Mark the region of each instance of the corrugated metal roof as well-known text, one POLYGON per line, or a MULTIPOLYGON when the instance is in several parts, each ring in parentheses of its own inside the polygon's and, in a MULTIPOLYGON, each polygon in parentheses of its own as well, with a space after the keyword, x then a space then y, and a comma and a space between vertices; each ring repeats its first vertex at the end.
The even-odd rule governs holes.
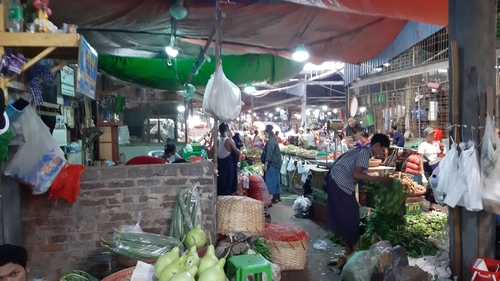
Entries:
POLYGON ((409 21, 394 40, 384 51, 374 58, 367 61, 361 65, 357 65, 348 63, 345 64, 344 81, 345 85, 349 85, 358 78, 371 72, 375 68, 380 66, 394 58, 413 46, 437 32, 444 27, 416 22, 409 21))

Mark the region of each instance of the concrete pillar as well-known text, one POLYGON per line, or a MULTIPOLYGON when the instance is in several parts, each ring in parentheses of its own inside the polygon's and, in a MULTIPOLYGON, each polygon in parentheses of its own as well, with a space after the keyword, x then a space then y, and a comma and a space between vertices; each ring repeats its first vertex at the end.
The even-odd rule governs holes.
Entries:
MULTIPOLYGON (((474 140, 479 144, 483 131, 476 128, 484 124, 484 118, 488 110, 493 115, 493 95, 496 84, 495 66, 496 62, 495 52, 496 34, 496 1, 492 0, 471 1, 467 0, 449 0, 450 76, 450 96, 455 96, 458 101, 457 108, 450 107, 450 119, 452 123, 466 124, 468 128, 462 128, 462 141, 474 140), (457 57, 453 58, 453 45, 455 41, 458 48, 457 57), (476 130, 471 130, 472 125, 476 130)), ((451 239, 451 261, 453 274, 458 276, 458 280, 471 280, 471 265, 477 257, 495 258, 495 216, 484 212, 470 212, 461 207, 450 211, 451 239), (459 242, 461 247, 454 247, 459 242), (458 225, 459 229, 452 227, 458 225)), ((450 104, 454 102, 453 97, 450 104)))

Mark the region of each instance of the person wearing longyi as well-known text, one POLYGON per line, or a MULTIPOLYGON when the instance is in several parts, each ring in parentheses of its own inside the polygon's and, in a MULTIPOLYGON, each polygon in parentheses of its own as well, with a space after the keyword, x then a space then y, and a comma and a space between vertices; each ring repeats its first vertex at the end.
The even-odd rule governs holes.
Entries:
POLYGON ((228 134, 229 128, 227 124, 221 123, 219 126, 220 137, 218 141, 218 170, 217 187, 218 195, 231 195, 237 191, 238 179, 238 172, 237 167, 240 155, 240 150, 238 150, 234 141, 228 134))

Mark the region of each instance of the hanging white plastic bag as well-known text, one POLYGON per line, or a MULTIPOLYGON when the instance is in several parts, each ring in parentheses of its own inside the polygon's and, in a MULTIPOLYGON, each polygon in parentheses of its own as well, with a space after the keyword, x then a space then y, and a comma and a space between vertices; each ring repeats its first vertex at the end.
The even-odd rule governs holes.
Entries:
POLYGON ((443 159, 440 161, 438 169, 439 169, 439 174, 437 177, 437 185, 433 186, 434 196, 437 202, 441 204, 444 203, 444 200, 449 192, 453 189, 457 178, 458 164, 458 157, 457 144, 453 143, 450 149, 443 159))
POLYGON ((282 165, 280 170, 280 174, 285 175, 287 174, 287 170, 288 162, 289 162, 288 157, 285 156, 282 162, 282 165))
POLYGON ((295 164, 295 160, 294 158, 290 158, 287 169, 287 171, 295 171, 296 169, 295 164))
POLYGON ((493 120, 488 113, 487 117, 485 131, 482 142, 481 159, 481 165, 483 180, 483 204, 484 210, 493 213, 500 214, 500 139, 496 133, 496 131, 493 120))
POLYGON ((303 172, 303 164, 301 160, 300 159, 297 163, 297 172, 300 174, 304 173, 303 172))
POLYGON ((310 169, 307 166, 303 166, 302 171, 301 182, 305 183, 309 174, 310 169))
POLYGON ((141 227, 140 228, 140 224, 142 217, 142 213, 140 212, 138 212, 137 217, 137 221, 135 225, 122 225, 118 228, 121 232, 128 233, 143 233, 143 231, 141 227))
POLYGON ((36 113, 32 107, 29 106, 24 109, 24 113, 19 118, 20 123, 25 140, 11 161, 6 168, 5 175, 14 177, 27 184, 31 187, 32 194, 37 195, 45 193, 64 166, 66 162, 63 152, 52 136, 48 128, 36 113))
POLYGON ((205 113, 224 122, 234 121, 239 117, 243 103, 241 100, 241 91, 238 86, 237 86, 228 79, 226 77, 220 64, 208 82, 204 93, 203 104, 202 106, 205 113))
POLYGON ((460 147, 462 151, 459 161, 459 166, 458 177, 456 185, 461 189, 465 189, 461 200, 456 204, 464 207, 470 211, 479 211, 483 209, 482 198, 482 189, 483 185, 482 181, 481 172, 479 165, 478 156, 474 146, 474 142, 470 140, 467 145, 461 142, 460 147))

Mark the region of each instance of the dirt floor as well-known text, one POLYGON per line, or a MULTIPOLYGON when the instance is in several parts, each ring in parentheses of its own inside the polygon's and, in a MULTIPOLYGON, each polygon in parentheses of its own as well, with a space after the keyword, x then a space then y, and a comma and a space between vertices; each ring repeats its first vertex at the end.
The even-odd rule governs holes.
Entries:
POLYGON ((293 208, 292 209, 293 202, 297 195, 286 193, 282 195, 283 201, 273 205, 269 210, 270 215, 273 222, 285 223, 301 227, 309 233, 311 239, 308 247, 309 255, 305 270, 301 271, 290 271, 282 272, 281 280, 288 281, 304 281, 308 280, 321 281, 335 281, 340 280, 340 276, 329 270, 327 262, 335 258, 335 253, 344 249, 335 246, 335 245, 328 241, 328 247, 326 251, 319 251, 314 249, 313 244, 320 239, 325 240, 324 236, 327 231, 324 226, 317 223, 309 219, 303 219, 295 218, 293 208))

